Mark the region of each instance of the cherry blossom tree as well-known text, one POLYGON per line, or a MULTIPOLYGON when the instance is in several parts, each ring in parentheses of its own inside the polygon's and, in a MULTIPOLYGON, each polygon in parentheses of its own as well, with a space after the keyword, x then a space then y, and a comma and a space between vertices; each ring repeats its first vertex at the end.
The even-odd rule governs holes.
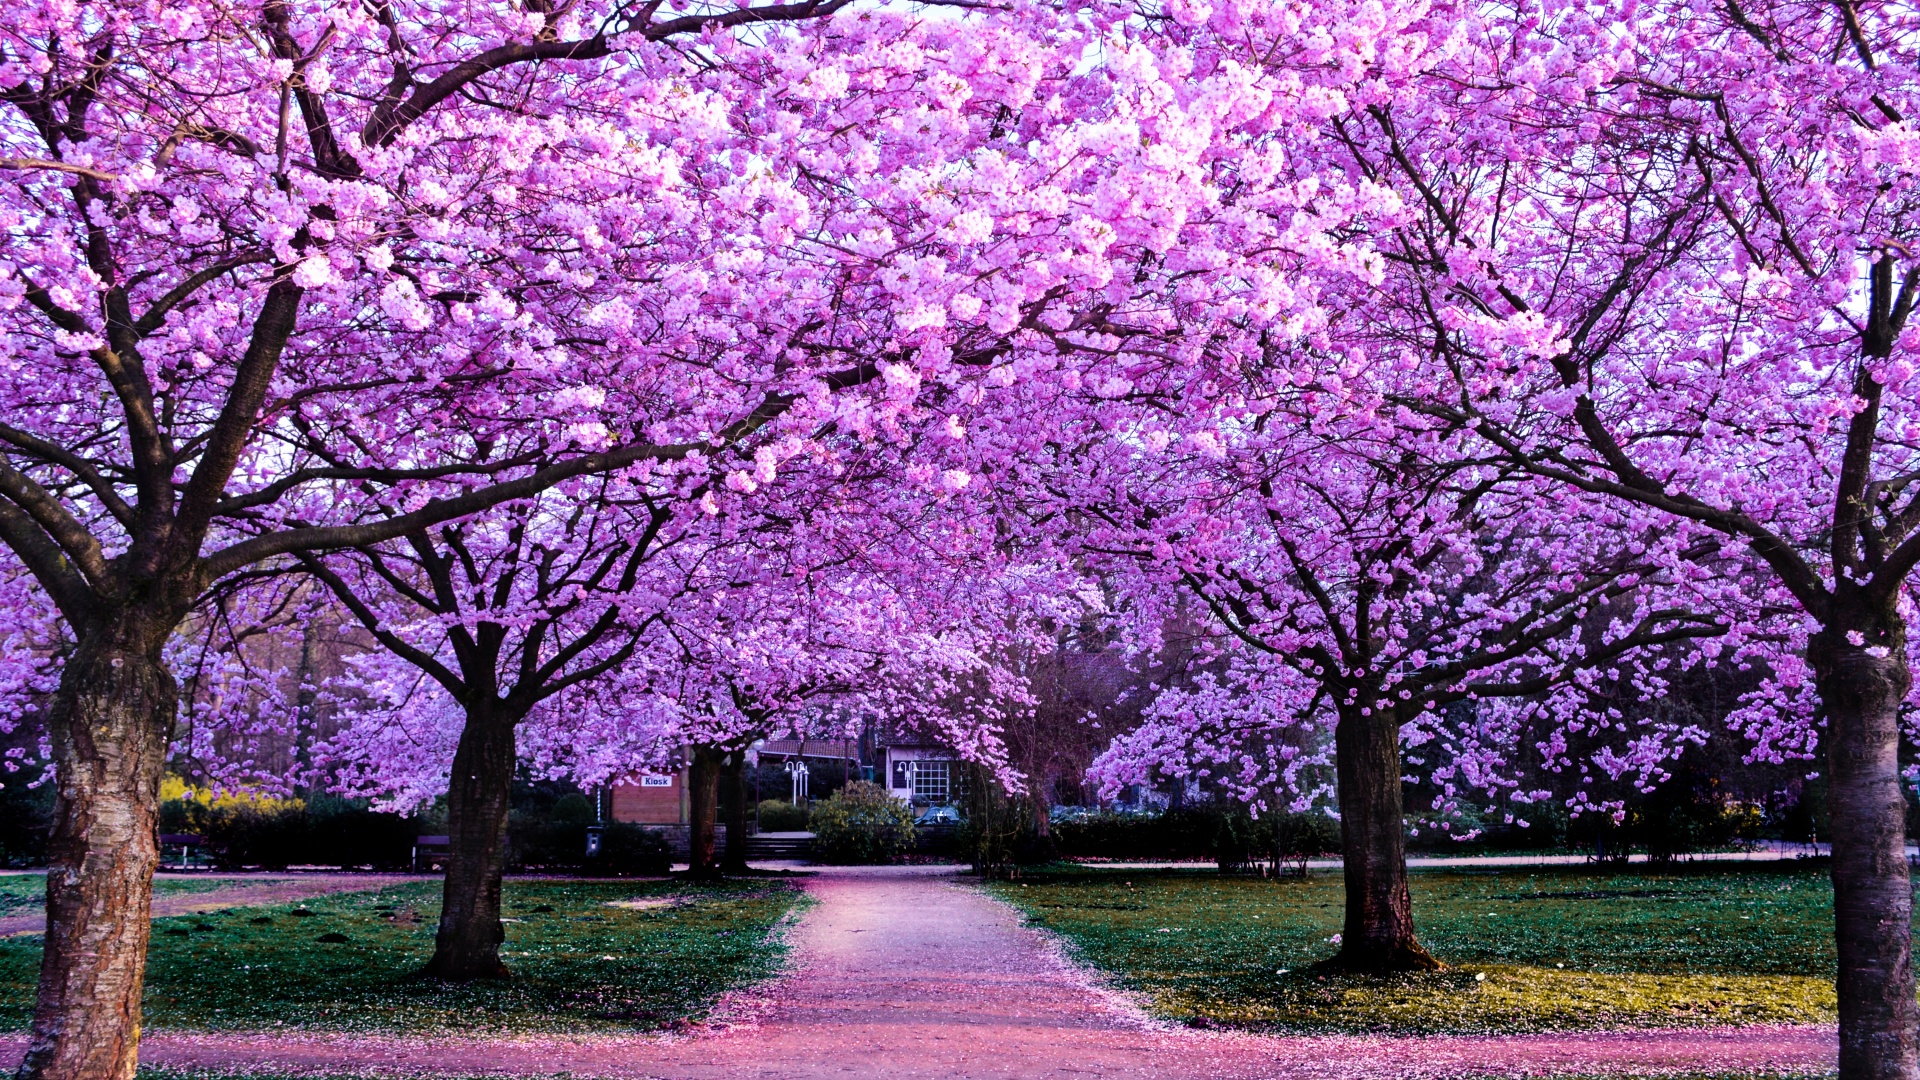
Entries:
POLYGON ((1920 1076, 1899 747, 1901 711, 1912 690, 1908 636, 1911 578, 1920 554, 1913 497, 1912 315, 1920 279, 1913 255, 1915 42, 1904 10, 1849 2, 1809 6, 1765 3, 1721 6, 1586 4, 1540 12, 1497 6, 1434 13, 1449 46, 1401 73, 1331 127, 1356 172, 1402 193, 1408 213, 1375 234, 1391 266, 1368 311, 1379 354, 1424 364, 1430 386, 1402 404, 1475 431, 1478 453, 1586 499, 1711 530, 1764 570, 1754 597, 1797 622, 1770 659, 1770 683, 1736 722, 1760 739, 1762 752, 1822 742, 1832 829, 1842 1076, 1920 1076))
MULTIPOLYGON (((1688 527, 1636 520, 1598 502, 1553 498, 1553 485, 1472 456, 1465 428, 1412 415, 1377 420, 1397 381, 1363 371, 1364 356, 1289 348, 1242 359, 1240 380, 1135 387, 1143 418, 1117 438, 1096 429, 1061 447, 1058 461, 1028 481, 1034 513, 1077 520, 1075 542, 1093 566, 1112 575, 1148 639, 1194 601, 1212 615, 1219 639, 1200 663, 1232 662, 1189 691, 1161 696, 1143 727, 1119 739, 1096 771, 1108 791, 1161 776, 1211 779, 1260 810, 1268 792, 1294 789, 1322 730, 1332 734, 1348 910, 1337 964, 1366 972, 1436 967, 1415 936, 1404 854, 1401 744, 1434 739, 1455 702, 1494 713, 1501 698, 1577 723, 1587 691, 1624 675, 1643 689, 1658 685, 1657 674, 1630 661, 1658 645, 1724 635, 1742 601, 1739 566, 1712 565, 1717 544, 1688 527)), ((1463 772, 1485 782, 1459 785, 1446 794, 1502 792, 1501 745, 1482 739, 1463 772)), ((1646 770, 1672 752, 1676 732, 1641 730, 1638 765, 1646 770)))
POLYGON ((39 766, 44 764, 28 745, 29 741, 44 741, 44 710, 57 688, 59 656, 71 644, 61 639, 59 618, 28 574, 18 571, 0 578, 0 606, 9 613, 11 624, 0 642, 0 734, 12 735, 24 725, 28 728, 19 741, 0 757, 0 783, 30 782, 39 779, 39 766))
POLYGON ((682 721, 672 736, 691 753, 689 787, 693 803, 690 866, 696 876, 722 870, 714 849, 714 794, 724 772, 732 773, 733 798, 728 801, 728 862, 742 870, 745 811, 737 774, 752 743, 769 737, 856 738, 869 725, 907 724, 934 727, 964 754, 1005 772, 1005 752, 992 717, 946 707, 956 687, 999 676, 964 627, 941 626, 883 579, 866 575, 842 582, 814 579, 761 590, 755 604, 691 619, 674 619, 667 629, 680 659, 673 695, 682 705, 682 721))
POLYGON ((507 972, 499 958, 501 878, 504 869, 510 791, 516 768, 515 728, 539 703, 573 686, 602 676, 628 662, 665 598, 643 576, 670 515, 656 495, 620 476, 573 480, 544 494, 465 521, 413 532, 394 542, 323 556, 302 554, 302 563, 380 646, 434 682, 459 708, 459 733, 446 787, 450 849, 436 950, 425 971, 436 977, 455 980, 500 977, 507 972))

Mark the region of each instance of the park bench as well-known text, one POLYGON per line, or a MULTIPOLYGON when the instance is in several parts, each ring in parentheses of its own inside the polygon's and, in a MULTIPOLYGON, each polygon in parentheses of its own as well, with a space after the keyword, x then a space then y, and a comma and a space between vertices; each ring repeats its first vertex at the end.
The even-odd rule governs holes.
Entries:
POLYGON ((159 848, 161 867, 166 868, 168 851, 178 849, 180 857, 180 869, 193 869, 193 855, 205 845, 205 838, 195 834, 172 834, 162 833, 157 836, 159 848))
MULTIPOLYGON (((417 835, 412 851, 411 870, 417 873, 439 869, 444 869, 446 860, 450 857, 450 835, 417 835), (425 860, 424 871, 421 863, 425 860)), ((504 838, 510 845, 511 836, 504 838)))
POLYGON ((411 867, 414 873, 422 872, 421 860, 424 855, 427 861, 426 870, 435 869, 435 860, 439 860, 442 868, 446 859, 450 854, 450 835, 418 835, 412 851, 411 867))

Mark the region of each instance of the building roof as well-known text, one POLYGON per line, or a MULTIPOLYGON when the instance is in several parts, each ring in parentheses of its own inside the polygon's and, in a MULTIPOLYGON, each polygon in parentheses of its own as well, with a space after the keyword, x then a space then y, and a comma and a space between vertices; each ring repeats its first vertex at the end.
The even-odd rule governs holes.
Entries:
POLYGON ((858 739, 813 738, 805 739, 786 738, 764 740, 758 749, 762 756, 773 756, 857 759, 861 757, 858 739))

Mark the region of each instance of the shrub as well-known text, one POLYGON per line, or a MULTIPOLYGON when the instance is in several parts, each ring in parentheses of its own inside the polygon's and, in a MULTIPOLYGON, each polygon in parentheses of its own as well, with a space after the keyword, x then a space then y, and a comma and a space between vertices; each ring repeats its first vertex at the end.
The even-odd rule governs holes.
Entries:
POLYGON ((896 862, 912 849, 914 842, 913 814, 910 808, 875 783, 855 781, 845 785, 830 798, 816 806, 811 816, 817 858, 826 863, 861 864, 896 862))
POLYGON ((1268 813, 1256 819, 1245 812, 1222 814, 1216 838, 1215 859, 1223 872, 1266 866, 1276 875, 1286 872, 1305 876, 1307 859, 1339 850, 1341 842, 1338 823, 1324 813, 1311 811, 1303 813, 1268 813))
POLYGON ((514 811, 509 814, 507 866, 515 870, 570 872, 578 870, 585 859, 586 832, 584 823, 556 823, 543 816, 514 811))
POLYGON ((589 876, 654 876, 667 874, 671 863, 671 848, 665 837, 656 830, 632 823, 606 823, 602 827, 600 855, 590 860, 586 855, 587 829, 591 819, 563 817, 558 820, 515 813, 510 820, 508 865, 513 869, 585 874, 589 876))
POLYGON ((1662 787, 1629 813, 1628 835, 1646 850, 1651 861, 1671 861, 1682 855, 1725 847, 1739 840, 1756 837, 1764 820, 1758 805, 1730 798, 1711 781, 1686 782, 1690 777, 1680 776, 1662 787))
POLYGON ((374 811, 351 801, 334 797, 308 799, 307 812, 309 826, 305 840, 307 847, 304 857, 292 861, 345 868, 370 867, 381 869, 409 869, 415 839, 420 833, 416 822, 408 816, 374 811))
POLYGON ((1062 856, 1130 860, 1206 859, 1215 857, 1215 845, 1219 835, 1221 815, 1216 810, 1184 808, 1153 815, 1104 812, 1054 822, 1051 829, 1055 845, 1062 856))
POLYGON ((576 792, 570 792, 557 798, 548 813, 549 820, 556 824, 576 824, 583 825, 593 822, 597 816, 593 802, 583 794, 576 792))
POLYGON ((809 828, 810 812, 805 806, 796 805, 782 800, 762 800, 758 805, 759 828, 763 831, 803 831, 809 828))

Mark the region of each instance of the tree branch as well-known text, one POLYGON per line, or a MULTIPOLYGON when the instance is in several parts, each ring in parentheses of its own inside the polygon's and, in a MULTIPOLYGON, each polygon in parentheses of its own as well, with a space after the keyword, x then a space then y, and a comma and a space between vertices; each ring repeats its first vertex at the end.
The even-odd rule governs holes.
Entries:
POLYGON ((222 275, 241 266, 269 261, 273 258, 272 251, 258 250, 225 259, 191 275, 153 303, 145 314, 132 324, 134 332, 139 339, 149 336, 163 324, 165 316, 202 286, 222 275))
POLYGON ((458 676, 430 654, 406 642, 390 631, 383 628, 377 615, 355 592, 349 584, 322 561, 307 553, 295 553, 306 572, 320 580, 382 645, 432 678, 458 700, 462 699, 466 688, 458 676))
POLYGON ((122 526, 131 529, 134 518, 133 511, 92 464, 77 454, 46 440, 0 421, 0 439, 48 463, 65 469, 81 480, 100 499, 103 506, 122 526))
POLYGON ((292 334, 304 290, 283 274, 270 286, 224 404, 186 488, 176 516, 177 528, 174 540, 187 554, 196 553, 227 483, 253 431, 283 349, 292 334))
POLYGON ((0 169, 50 171, 68 173, 87 177, 104 182, 116 182, 120 179, 118 175, 86 167, 53 160, 17 158, 0 158, 0 169))
POLYGON ((44 536, 58 547, 96 590, 107 588, 112 577, 98 540, 54 497, 29 477, 0 459, 0 495, 37 524, 44 536))
MULTIPOLYGON (((432 500, 417 511, 379 522, 356 525, 296 528, 258 536, 231 545, 201 560, 202 579, 209 581, 264 559, 292 552, 366 546, 466 516, 509 501, 529 497, 570 478, 620 469, 643 460, 680 460, 695 452, 705 453, 737 443, 779 417, 798 399, 793 394, 769 393, 754 410, 705 443, 665 445, 643 444, 577 457, 542 468, 529 476, 480 488, 450 498, 432 500)), ((870 362, 822 377, 835 389, 856 385, 878 376, 877 366, 870 362)))
POLYGON ((34 520, 10 502, 0 499, 0 538, 21 560, 52 599, 65 620, 75 629, 84 627, 94 618, 95 594, 84 578, 74 570, 57 545, 52 542, 34 520))

